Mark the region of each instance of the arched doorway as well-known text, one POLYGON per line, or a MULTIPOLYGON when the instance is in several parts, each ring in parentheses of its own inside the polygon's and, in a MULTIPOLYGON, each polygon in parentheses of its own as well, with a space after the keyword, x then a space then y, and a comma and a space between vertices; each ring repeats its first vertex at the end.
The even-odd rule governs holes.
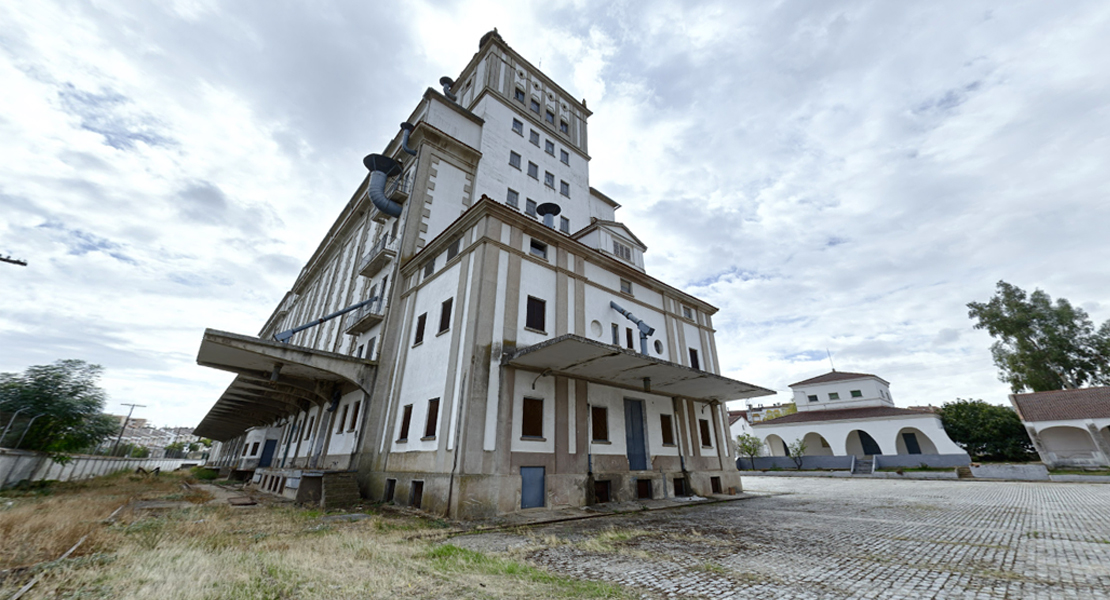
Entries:
POLYGON ((881 449, 873 437, 863 430, 853 430, 848 434, 846 442, 846 451, 848 455, 854 455, 858 457, 877 455, 882 455, 881 449))
POLYGON ((788 456, 789 454, 786 444, 781 437, 775 434, 771 434, 765 438, 764 442, 767 447, 769 456, 788 456))
POLYGON ((921 454, 938 454, 937 448, 930 438, 917 428, 909 427, 905 427, 898 432, 895 441, 896 450, 897 454, 902 455, 908 454, 912 455, 921 454))
POLYGON ((815 432, 810 432, 805 435, 803 439, 806 446, 805 456, 832 456, 833 452, 829 443, 823 436, 815 432))

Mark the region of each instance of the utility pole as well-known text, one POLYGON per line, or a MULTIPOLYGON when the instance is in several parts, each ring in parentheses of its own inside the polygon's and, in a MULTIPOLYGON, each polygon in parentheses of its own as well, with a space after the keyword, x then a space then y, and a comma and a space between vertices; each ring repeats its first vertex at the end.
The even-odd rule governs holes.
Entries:
POLYGON ((135 407, 147 407, 144 405, 121 403, 122 405, 131 407, 127 416, 125 419, 123 426, 110 454, 112 456, 114 456, 130 418, 135 407))

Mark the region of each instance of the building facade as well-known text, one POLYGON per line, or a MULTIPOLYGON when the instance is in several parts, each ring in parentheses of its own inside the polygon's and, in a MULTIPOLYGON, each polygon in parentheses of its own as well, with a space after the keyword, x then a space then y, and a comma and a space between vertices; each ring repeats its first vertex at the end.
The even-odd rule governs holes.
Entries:
POLYGON ((1010 395, 1010 400, 1022 421, 1031 440, 1043 463, 1050 468, 1068 467, 1097 468, 1110 466, 1110 387, 1094 387, 1069 390, 1060 390, 1010 395))
POLYGON ((429 88, 386 150, 363 161, 371 170, 257 337, 207 330, 198 355, 199 363, 238 374, 195 433, 220 441, 222 465, 249 472, 263 489, 302 499, 326 498, 328 477, 354 476, 362 497, 408 504, 455 517, 478 517, 534 507, 577 506, 597 502, 740 490, 724 402, 774 393, 762 388, 720 376, 712 318, 716 308, 646 274, 643 258, 647 246, 615 218, 619 204, 589 185, 588 108, 512 50, 494 30, 483 37, 477 53, 455 81, 444 77, 442 93, 429 88), (288 335, 287 331, 359 304, 360 308, 288 335))

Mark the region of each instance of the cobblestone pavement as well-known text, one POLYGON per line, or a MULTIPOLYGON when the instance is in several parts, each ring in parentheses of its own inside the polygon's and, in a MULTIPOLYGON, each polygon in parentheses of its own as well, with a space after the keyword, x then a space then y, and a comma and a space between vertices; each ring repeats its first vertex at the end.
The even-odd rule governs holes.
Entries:
POLYGON ((971 598, 1110 598, 1110 485, 991 482, 856 480, 745 477, 745 491, 769 493, 765 496, 729 503, 549 525, 531 531, 532 546, 523 554, 529 561, 575 577, 623 584, 648 597, 775 598, 971 598))

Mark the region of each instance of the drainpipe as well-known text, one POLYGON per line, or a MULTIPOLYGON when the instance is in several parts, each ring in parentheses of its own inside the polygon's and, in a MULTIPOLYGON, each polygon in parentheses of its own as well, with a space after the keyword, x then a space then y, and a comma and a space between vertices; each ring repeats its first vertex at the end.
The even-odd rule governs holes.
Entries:
POLYGON ((387 178, 400 174, 401 170, 400 163, 393 159, 380 154, 370 154, 365 157, 363 161, 370 174, 369 181, 367 187, 367 193, 375 207, 388 216, 396 218, 400 216, 402 209, 401 205, 385 196, 385 189, 387 178))
POLYGON ((414 156, 417 154, 417 151, 409 146, 410 134, 415 128, 415 126, 407 122, 403 122, 400 126, 403 131, 401 143, 402 150, 407 153, 414 156))
POLYGON ((457 96, 450 91, 451 87, 453 87, 455 83, 450 77, 445 76, 440 78, 439 82, 443 88, 443 93, 447 98, 453 102, 457 102, 457 96))
POLYGON ((655 330, 644 322, 612 301, 609 306, 636 324, 640 333, 641 353, 648 356, 647 341, 648 337, 652 335, 655 330))

